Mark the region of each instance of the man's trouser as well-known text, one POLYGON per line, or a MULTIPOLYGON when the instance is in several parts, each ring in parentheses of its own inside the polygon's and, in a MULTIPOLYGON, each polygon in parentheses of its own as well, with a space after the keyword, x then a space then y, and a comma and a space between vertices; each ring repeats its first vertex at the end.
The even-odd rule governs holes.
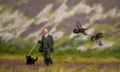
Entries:
POLYGON ((43 53, 44 59, 44 63, 47 65, 52 64, 51 54, 49 53, 51 53, 50 49, 44 49, 43 53))

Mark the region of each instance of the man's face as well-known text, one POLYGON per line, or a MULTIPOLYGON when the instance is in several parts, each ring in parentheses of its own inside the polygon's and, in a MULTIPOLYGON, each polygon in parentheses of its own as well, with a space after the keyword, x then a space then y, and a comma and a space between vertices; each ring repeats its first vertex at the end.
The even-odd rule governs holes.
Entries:
POLYGON ((46 34, 48 33, 48 29, 44 29, 43 33, 46 34))

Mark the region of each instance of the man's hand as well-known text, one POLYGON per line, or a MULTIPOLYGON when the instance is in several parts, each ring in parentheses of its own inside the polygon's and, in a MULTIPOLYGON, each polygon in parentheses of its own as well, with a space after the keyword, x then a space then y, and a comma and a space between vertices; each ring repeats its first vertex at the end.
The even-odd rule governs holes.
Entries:
POLYGON ((39 50, 39 52, 43 52, 43 50, 39 50))
POLYGON ((53 48, 50 48, 51 52, 54 52, 53 48))
POLYGON ((41 40, 38 40, 38 43, 41 43, 41 40))

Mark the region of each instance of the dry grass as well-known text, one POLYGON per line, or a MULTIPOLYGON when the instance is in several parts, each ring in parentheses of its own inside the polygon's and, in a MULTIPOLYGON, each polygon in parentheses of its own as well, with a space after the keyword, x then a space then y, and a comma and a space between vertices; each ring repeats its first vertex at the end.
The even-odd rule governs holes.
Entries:
MULTIPOLYGON (((86 58, 71 56, 53 56, 54 64, 49 66, 45 66, 43 63, 43 59, 41 55, 39 55, 39 60, 36 64, 32 66, 26 65, 24 60, 25 60, 24 56, 22 55, 1 55, 0 58, 0 60, 4 60, 2 59, 8 60, 8 62, 9 63, 10 60, 10 64, 9 64, 5 63, 7 64, 2 63, 4 64, 0 64, 0 72, 120 72, 120 65, 118 64, 114 66, 115 65, 106 66, 108 65, 104 66, 103 64, 103 67, 100 67, 100 64, 97 63, 102 63, 102 62, 106 63, 110 63, 119 62, 119 59, 111 58, 86 58), (12 64, 12 62, 14 63, 14 62, 18 64, 16 65, 12 64), (85 64, 87 63, 96 63, 94 64, 85 64), (42 63, 39 63, 40 62, 42 63)), ((36 56, 35 54, 34 56, 36 56)))

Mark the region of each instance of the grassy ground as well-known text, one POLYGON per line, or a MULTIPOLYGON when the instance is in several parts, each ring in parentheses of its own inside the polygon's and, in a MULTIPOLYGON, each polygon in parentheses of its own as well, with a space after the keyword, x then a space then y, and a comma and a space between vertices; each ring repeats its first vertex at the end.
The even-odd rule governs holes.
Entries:
MULTIPOLYGON (((67 45, 71 45, 72 44, 71 41, 67 40, 67 38, 65 38, 64 41, 59 42, 59 41, 56 43, 54 51, 52 54, 52 59, 53 57, 54 64, 49 66, 48 67, 44 65, 43 60, 42 54, 38 52, 39 45, 36 46, 32 53, 33 58, 34 57, 38 56, 39 58, 39 59, 35 65, 26 65, 25 62, 25 57, 34 44, 30 42, 33 42, 31 41, 26 42, 21 39, 18 39, 11 42, 8 42, 0 41, 0 72, 27 72, 25 71, 34 72, 120 72, 120 46, 119 44, 120 40, 117 41, 111 48, 103 49, 89 49, 86 51, 80 51, 75 49, 71 47, 73 49, 64 49, 67 45), (63 49, 61 50, 60 51, 61 46, 63 49), (59 49, 56 49, 57 48, 59 49)), ((84 44, 83 40, 77 43, 84 44)), ((76 44, 75 46, 77 46, 76 44)))
POLYGON ((91 58, 86 57, 74 56, 75 55, 68 56, 70 55, 58 56, 52 55, 52 56, 54 63, 53 65, 47 66, 44 65, 42 55, 40 54, 38 55, 33 55, 35 58, 35 56, 39 56, 39 60, 37 61, 35 65, 26 65, 25 62, 25 56, 23 55, 0 55, 0 72, 27 72, 25 71, 34 72, 118 72, 120 71, 119 67, 120 69, 120 63, 119 61, 120 59, 112 58, 113 57, 105 58, 95 58, 89 57, 91 58))

